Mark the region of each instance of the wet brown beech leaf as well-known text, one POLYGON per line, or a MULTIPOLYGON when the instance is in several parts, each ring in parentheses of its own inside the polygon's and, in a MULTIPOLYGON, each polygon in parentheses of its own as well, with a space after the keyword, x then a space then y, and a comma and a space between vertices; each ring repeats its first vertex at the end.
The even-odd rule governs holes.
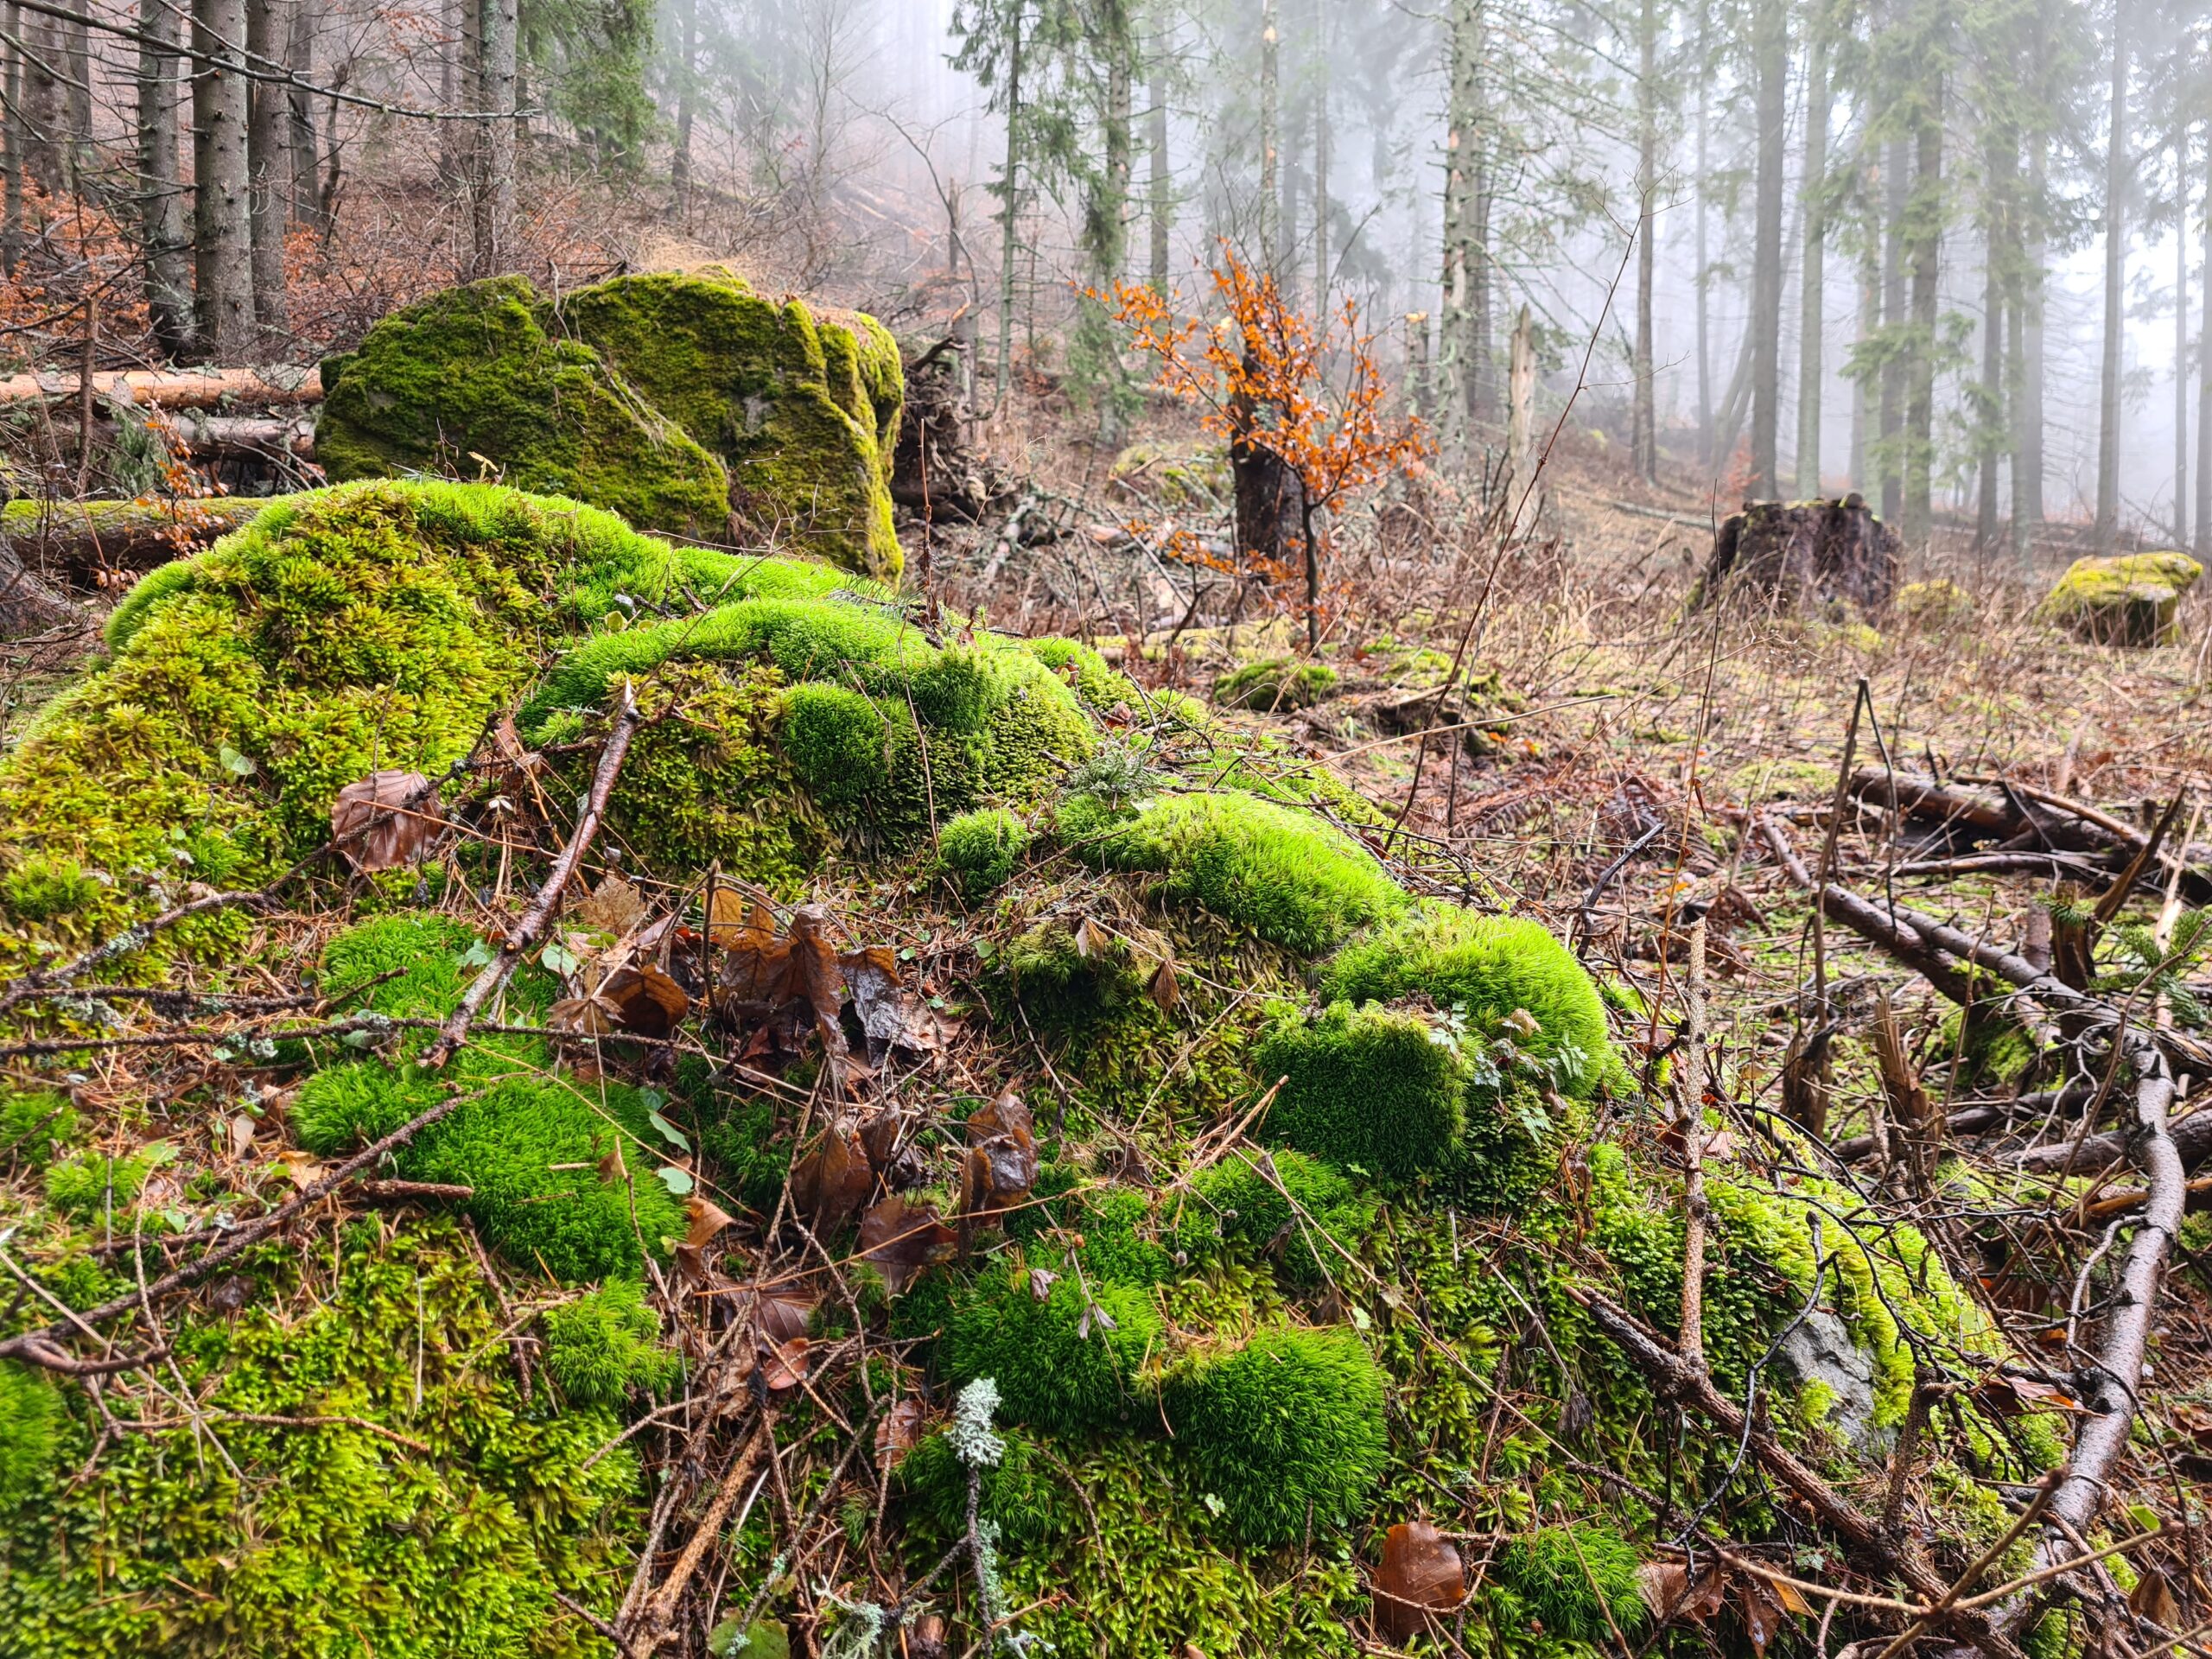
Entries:
POLYGON ((910 1205, 905 1198, 894 1195, 874 1204, 861 1218, 859 1236, 861 1257, 877 1268, 893 1294, 902 1291, 913 1276, 931 1264, 950 1259, 958 1244, 957 1235, 943 1223, 934 1210, 926 1205, 910 1205))
POLYGON ((1372 1579, 1376 1627, 1394 1642, 1403 1644, 1425 1630, 1431 1614, 1450 1613, 1465 1596, 1464 1564, 1455 1544, 1428 1522, 1415 1521, 1394 1524, 1386 1535, 1382 1560, 1372 1579))
POLYGON ((685 1208, 690 1225, 683 1243, 695 1249, 702 1249, 732 1223, 734 1218, 710 1200, 696 1193, 685 1200, 685 1208))
POLYGON ((1726 1580, 1716 1567, 1705 1567, 1693 1587, 1683 1562, 1646 1562, 1639 1567, 1638 1586, 1640 1593, 1657 1620, 1663 1624, 1677 1620, 1703 1624, 1716 1615, 1726 1602, 1726 1580))
POLYGON ((768 1292, 760 1298, 754 1310, 754 1319, 765 1341, 772 1343, 784 1343, 806 1336, 817 1300, 791 1289, 779 1289, 768 1292))
POLYGON ((644 965, 621 968, 610 976, 596 992, 596 1000, 613 1007, 621 1029, 644 1036, 664 1039, 676 1030, 690 1009, 690 997, 675 980, 658 968, 644 965))
POLYGON ((330 811, 333 840, 356 869, 366 873, 406 867, 422 860, 445 826, 436 811, 436 794, 426 776, 412 771, 378 771, 339 790, 330 811))
POLYGON ((578 925, 622 938, 636 930, 646 920, 647 907, 638 889, 623 877, 610 873, 573 909, 572 918, 578 925))
POLYGON ((868 1198, 875 1181, 859 1135, 841 1124, 824 1131, 811 1149, 793 1166, 790 1178, 792 1198, 803 1217, 818 1236, 826 1239, 839 1230, 868 1198))
POLYGON ((894 1462, 922 1440, 928 1415, 919 1401, 906 1397, 895 1402, 877 1426, 874 1435, 874 1451, 879 1469, 894 1462))
POLYGON ((970 1147, 963 1178, 963 1213, 969 1215, 1016 1205, 1029 1196, 1039 1168, 1031 1114, 1017 1093, 1010 1088, 969 1116, 965 1128, 970 1147))
POLYGON ((762 1383, 772 1393, 787 1392, 798 1387, 807 1376, 809 1338, 802 1334, 764 1348, 760 1362, 762 1383))

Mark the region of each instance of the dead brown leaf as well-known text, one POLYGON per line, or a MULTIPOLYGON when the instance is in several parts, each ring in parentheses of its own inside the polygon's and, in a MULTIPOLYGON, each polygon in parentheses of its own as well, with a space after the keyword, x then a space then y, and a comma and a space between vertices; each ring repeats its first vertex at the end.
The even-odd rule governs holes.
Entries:
POLYGON ((772 1393, 787 1392, 798 1387, 807 1376, 809 1338, 802 1334, 766 1348, 761 1357, 760 1370, 763 1385, 772 1393))
POLYGON ((1643 1563, 1639 1568, 1638 1590, 1654 1615, 1662 1624, 1679 1620, 1701 1624, 1710 1620, 1725 1605, 1726 1580, 1717 1567, 1707 1566, 1692 1586, 1684 1563, 1662 1561, 1643 1563))
POLYGON ((874 1448, 879 1468, 894 1461, 922 1440, 927 1415, 920 1402, 909 1397, 897 1401, 877 1427, 874 1437, 874 1448))
POLYGON ((644 965, 617 969, 597 990, 594 1000, 612 1007, 621 1029, 643 1036, 665 1039, 676 1030, 690 1010, 690 997, 675 980, 658 968, 644 965))
POLYGON ((1783 1609, 1770 1586, 1763 1580, 1753 1575, 1745 1575, 1741 1581, 1738 1611, 1747 1635, 1755 1652, 1763 1656, 1783 1626, 1783 1609))
POLYGON ((409 771, 378 771, 339 790, 331 809, 332 838, 356 869, 366 873, 405 867, 421 861, 446 825, 437 815, 435 791, 423 773, 409 771))
POLYGON ((846 992, 860 1018, 870 1063, 877 1065, 894 1047, 917 1054, 943 1049, 946 1039, 940 1022, 918 992, 903 982, 895 954, 886 947, 874 947, 839 957, 846 992))
POLYGON ((1164 1013, 1173 1014, 1181 1001, 1179 985, 1173 963, 1163 957, 1149 982, 1149 993, 1156 1006, 1164 1013))
POLYGON ((793 1166, 791 1174, 792 1198, 810 1227, 824 1240, 838 1231, 868 1198, 874 1187, 874 1175, 860 1138, 849 1129, 837 1125, 824 1132, 812 1148, 793 1166))
POLYGON ((934 1209, 925 1205, 911 1205, 902 1197, 894 1195, 873 1205, 861 1218, 859 1237, 861 1257, 877 1268, 893 1294, 902 1292, 911 1279, 930 1265, 949 1260, 957 1247, 957 1235, 943 1223, 934 1209))
POLYGON ((969 1217, 1019 1205, 1030 1193, 1039 1169, 1031 1113, 1011 1087, 969 1116, 965 1126, 970 1148, 963 1166, 963 1214, 969 1217))
POLYGON ((571 912, 572 919, 580 926, 603 932, 620 939, 636 931, 646 919, 647 907, 637 888, 620 875, 609 874, 571 912))
POLYGON ((764 1341, 780 1344, 806 1336, 817 1300, 791 1289, 772 1290, 762 1296, 754 1309, 754 1319, 764 1341))
POLYGON ((2132 1612, 2170 1631, 2180 1631, 2185 1624, 2177 1599, 2167 1578, 2156 1567, 2139 1565, 2137 1585, 2128 1592, 2127 1605, 2132 1612))
POLYGON ((1418 1521, 1394 1524, 1386 1534, 1382 1560, 1372 1579, 1376 1626, 1391 1640, 1402 1645, 1426 1629, 1431 1614, 1447 1613, 1457 1608, 1465 1595, 1464 1563, 1455 1545, 1430 1523, 1418 1521))
POLYGON ((734 1218, 710 1200, 695 1193, 685 1201, 685 1208, 690 1224, 684 1243, 695 1249, 702 1249, 732 1223, 734 1218))

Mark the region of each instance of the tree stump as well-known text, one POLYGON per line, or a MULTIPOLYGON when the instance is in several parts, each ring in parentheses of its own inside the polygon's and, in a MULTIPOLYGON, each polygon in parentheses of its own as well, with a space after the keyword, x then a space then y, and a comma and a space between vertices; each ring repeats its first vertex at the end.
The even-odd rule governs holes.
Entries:
POLYGON ((905 366, 905 416, 893 452, 890 491, 893 503, 925 519, 976 523, 1012 499, 1016 489, 969 445, 966 434, 970 414, 962 387, 957 363, 966 343, 950 336, 907 358, 905 366))
POLYGON ((1689 597, 1693 611, 1728 598, 1764 608, 1811 612, 1847 607, 1869 616, 1885 614, 1897 590, 1902 563, 1899 537, 1854 493, 1840 499, 1797 502, 1748 502, 1717 531, 1710 561, 1689 597))

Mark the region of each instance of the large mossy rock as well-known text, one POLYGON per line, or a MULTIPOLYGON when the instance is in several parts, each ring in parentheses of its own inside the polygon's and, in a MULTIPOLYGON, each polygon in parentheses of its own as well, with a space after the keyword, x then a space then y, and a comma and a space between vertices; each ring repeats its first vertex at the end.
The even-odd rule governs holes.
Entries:
POLYGON ((333 480, 490 469, 517 487, 571 496, 620 513, 639 527, 703 539, 763 535, 846 569, 895 580, 902 563, 890 511, 889 463, 901 418, 903 381, 897 343, 872 317, 760 296, 733 272, 709 270, 620 277, 552 299, 512 276, 448 290, 382 320, 353 353, 326 359, 316 455, 333 480))
POLYGON ((2092 643, 2141 647, 2169 642, 2177 635, 2177 617, 2181 597, 2202 576, 2202 567, 2196 560, 2174 550, 2076 559, 2044 601, 2038 615, 2092 643))

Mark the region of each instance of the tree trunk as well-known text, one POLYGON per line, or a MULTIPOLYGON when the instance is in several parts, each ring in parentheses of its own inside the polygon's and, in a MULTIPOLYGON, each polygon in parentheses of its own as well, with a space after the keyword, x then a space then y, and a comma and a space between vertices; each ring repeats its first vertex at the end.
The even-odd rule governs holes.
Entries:
POLYGON ((1481 115, 1481 0, 1452 0, 1450 16, 1450 59, 1443 209, 1444 260, 1437 362, 1440 419, 1446 425, 1446 441, 1459 448, 1467 444, 1469 426, 1481 414, 1478 360, 1482 350, 1477 324, 1480 260, 1478 197, 1482 182, 1476 154, 1483 138, 1481 115))
POLYGON ((1641 0, 1638 18, 1639 69, 1638 87, 1638 257, 1630 432, 1632 463, 1638 477, 1651 482, 1656 476, 1654 290, 1656 260, 1654 213, 1656 182, 1658 92, 1656 64, 1657 23, 1655 0, 1641 0))
POLYGON ((1152 26, 1145 43, 1147 58, 1147 101, 1149 279, 1154 292, 1164 297, 1170 288, 1170 241, 1173 207, 1169 149, 1169 116, 1166 73, 1167 60, 1164 7, 1154 7, 1152 26))
POLYGON ((2127 0, 2116 0, 2113 11, 2107 144, 2105 173, 2103 332, 2100 382, 2099 458, 2094 528, 2094 546, 2108 550, 2115 539, 2120 508, 2120 462, 2122 353, 2125 311, 2125 196, 2129 177, 2127 89, 2130 50, 2127 36, 2127 0))
POLYGON ((1532 528, 1537 518, 1536 465, 1534 441, 1534 398, 1535 372, 1531 308, 1524 302, 1518 313, 1510 349, 1507 456, 1511 534, 1520 537, 1532 528))
POLYGON ((673 213, 681 221, 688 219, 690 204, 692 166, 691 149, 696 105, 696 64, 698 46, 697 0, 679 0, 678 11, 677 105, 671 169, 673 213))
MULTIPOLYGON (((1695 268, 1694 271, 1699 454, 1700 465, 1710 469, 1715 463, 1710 312, 1710 270, 1708 223, 1709 138, 1709 78, 1700 73, 1696 79, 1695 152, 1695 268)), ((1697 54, 1700 64, 1709 62, 1711 0, 1703 0, 1698 10, 1697 54)))
POLYGON ((1904 366, 1893 342, 1907 324, 1907 298, 1904 260, 1905 215, 1909 194, 1908 149, 1904 137, 1897 136, 1885 145, 1883 164, 1885 228, 1882 259, 1883 333, 1890 346, 1880 375, 1878 422, 1875 465, 1880 482, 1880 514, 1893 524, 1900 515, 1904 500, 1901 459, 1904 366))
POLYGON ((1808 22, 1804 184, 1805 210, 1801 278, 1798 407, 1796 451, 1796 493, 1802 499, 1817 497, 1821 490, 1821 397, 1824 385, 1824 300, 1827 218, 1827 130, 1830 99, 1827 70, 1828 44, 1827 27, 1816 12, 1808 22))
POLYGON ((2198 404, 2197 407, 2195 548, 2200 562, 2212 562, 2212 123, 2205 128, 2206 197, 2202 247, 2205 276, 2201 299, 2202 310, 2198 339, 2198 404))
POLYGON ((2176 261, 2174 387, 2174 547, 2189 545, 2189 426, 2187 356, 2188 342, 2189 255, 2187 233, 2190 175, 2185 124, 2173 146, 2176 171, 2176 261))
POLYGON ((181 59, 164 47, 181 43, 181 21, 168 0, 143 0, 139 16, 141 40, 137 113, 140 188, 138 216, 146 300, 151 326, 159 347, 172 359, 189 352, 194 338, 192 278, 180 152, 179 123, 182 98, 178 79, 181 59))
POLYGON ((1108 290, 1127 275, 1129 207, 1133 174, 1134 139, 1133 82, 1137 38, 1131 0, 1105 0, 1100 10, 1103 21, 1099 46, 1108 59, 1103 132, 1105 187, 1096 228, 1095 271, 1100 287, 1108 290))
POLYGON ((194 46, 212 62, 198 66, 193 78, 195 149, 195 289, 198 351, 206 359, 230 364, 250 360, 255 340, 248 178, 248 83, 242 73, 238 49, 245 33, 245 0, 195 0, 194 46))
POLYGON ((60 31, 58 21, 38 13, 21 13, 15 36, 24 44, 25 69, 22 92, 27 141, 26 169, 31 182, 50 199, 59 194, 64 186, 65 162, 60 130, 62 118, 60 80, 54 69, 59 57, 60 31))
POLYGON ((2044 272, 2047 254, 2044 212, 2047 181, 2048 137, 2038 132, 2030 147, 2027 222, 2028 231, 2022 261, 2021 294, 2017 302, 2022 321, 2018 392, 2014 400, 2015 450, 2012 474, 2013 521, 2016 546, 2024 564, 2043 524, 2044 383, 2044 272))
MULTIPOLYGON (((1866 374, 1852 374, 1852 422, 1849 471, 1853 489, 1862 494, 1879 495, 1878 480, 1871 474, 1872 456, 1867 434, 1875 413, 1866 374)), ((1874 236, 1864 238, 1859 265, 1855 345, 1863 352, 1879 330, 1881 295, 1879 255, 1874 236)))
MULTIPOLYGON (((251 85, 248 155, 252 282, 256 316, 264 335, 274 343, 289 333, 283 243, 289 221, 283 198, 291 170, 288 148, 289 114, 286 89, 269 81, 251 85)), ((246 38, 247 52, 259 63, 283 61, 288 46, 291 10, 298 0, 248 0, 246 38)))
POLYGON ((1301 479, 1300 482, 1300 529, 1304 557, 1307 645, 1309 656, 1318 656, 1320 635, 1319 605, 1319 561, 1313 510, 1301 479))
POLYGON ((1916 170, 1907 224, 1910 244, 1911 353, 1907 381, 1904 508, 1900 528, 1908 547, 1923 543, 1932 525, 1932 488, 1934 461, 1934 399, 1941 238, 1942 218, 1942 165, 1943 86, 1940 73, 1930 76, 1929 107, 1921 113, 1916 143, 1916 170))
POLYGON ((4 182, 0 182, 0 276, 13 277, 26 235, 23 187, 27 156, 23 48, 24 16, 19 6, 10 0, 4 8, 7 41, 0 43, 4 49, 4 99, 0 101, 0 174, 4 174, 4 182))
POLYGON ((1985 223, 1981 372, 1975 423, 1978 480, 1976 547, 1986 553, 1995 549, 1999 533, 2000 478, 2005 409, 2003 351, 2005 339, 2006 277, 2012 237, 2011 169, 2016 155, 2017 139, 2008 129, 1995 125, 1986 137, 1983 215, 1985 223))
POLYGON ((1021 140, 1025 111, 1022 102, 1025 39, 1026 4, 1017 4, 1012 13, 1007 77, 1006 148, 1001 179, 1001 237, 998 326, 995 382, 995 403, 1002 402, 1009 390, 1020 192, 1020 175, 1023 160, 1021 140))
POLYGON ((1782 240, 1788 67, 1787 16, 1783 0, 1759 0, 1754 18, 1757 141, 1752 303, 1750 325, 1753 336, 1749 496, 1770 499, 1779 494, 1778 438, 1780 397, 1780 328, 1783 289, 1782 240))
POLYGON ((499 275, 512 265, 515 203, 515 111, 518 50, 517 0, 481 0, 481 61, 478 91, 486 116, 478 124, 472 264, 476 276, 499 275))
POLYGON ((1279 201, 1279 61, 1280 56, 1278 0, 1262 0, 1259 211, 1259 234, 1261 266, 1271 275, 1279 274, 1278 222, 1279 201))
POLYGON ((67 172, 73 190, 86 191, 93 168, 93 66, 86 0, 69 0, 73 19, 60 24, 66 47, 70 83, 67 89, 68 137, 67 172))
MULTIPOLYGON (((290 211, 294 222, 323 233, 331 228, 324 195, 312 97, 304 86, 295 85, 286 89, 289 131, 288 148, 291 165, 290 211)), ((291 0, 289 32, 286 53, 286 63, 299 81, 314 79, 315 0, 291 0)), ((443 123, 441 128, 449 130, 454 124, 443 123)))
POLYGON ((1325 316, 1329 307, 1328 296, 1332 280, 1330 217, 1331 210, 1330 179, 1332 134, 1329 102, 1329 22, 1332 0, 1317 0, 1316 38, 1318 44, 1313 112, 1313 213, 1315 252, 1314 308, 1317 319, 1325 316))

